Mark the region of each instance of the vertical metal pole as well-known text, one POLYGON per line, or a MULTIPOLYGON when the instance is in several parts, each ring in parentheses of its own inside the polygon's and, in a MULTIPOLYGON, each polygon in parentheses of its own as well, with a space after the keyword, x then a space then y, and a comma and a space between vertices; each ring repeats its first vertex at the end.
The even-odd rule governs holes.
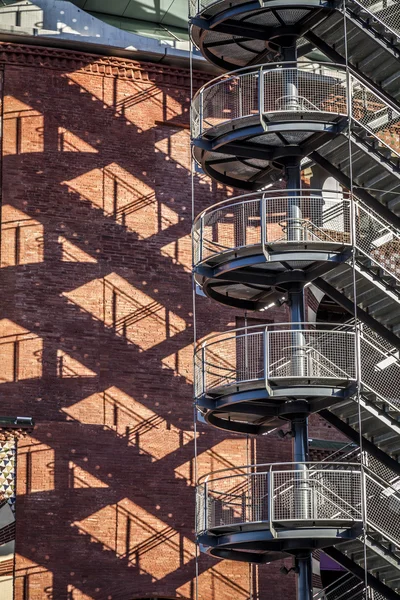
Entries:
MULTIPOLYGON (((296 490, 294 499, 300 518, 309 518, 310 498, 310 489, 308 479, 308 417, 300 415, 292 421, 292 430, 294 434, 294 460, 296 464, 296 469, 302 473, 297 474, 296 490)), ((292 374, 296 377, 301 377, 305 374, 304 303, 304 287, 300 284, 289 289, 290 318, 292 323, 292 343, 293 347, 292 356, 292 374)), ((287 163, 286 168, 288 196, 288 228, 287 233, 289 241, 302 241, 302 221, 300 189, 301 185, 301 174, 300 161, 296 159, 287 163)), ((298 580, 298 600, 312 600, 312 565, 311 552, 307 552, 297 559, 297 564, 299 569, 298 580)), ((297 104, 297 77, 287 77, 286 94, 297 104)), ((286 60, 296 60, 296 54, 293 48, 286 48, 285 53, 286 60)), ((293 68, 289 73, 295 73, 296 64, 292 64, 293 68)), ((293 105, 292 110, 297 109, 293 105)))
POLYGON ((270 335, 270 333, 268 330, 268 326, 266 326, 263 336, 264 338, 264 370, 265 386, 269 393, 271 393, 271 389, 269 383, 269 374, 270 369, 269 360, 270 335))
POLYGON ((307 555, 297 558, 297 565, 299 570, 298 579, 298 600, 312 600, 312 562, 311 553, 307 553, 307 555))
MULTIPOLYGON (((304 376, 305 361, 304 340, 303 325, 301 325, 304 321, 304 288, 302 284, 294 284, 289 291, 289 295, 290 315, 293 329, 292 340, 292 374, 296 377, 304 376)), ((300 173, 300 164, 298 159, 295 159, 286 165, 287 184, 288 194, 288 205, 287 209, 288 215, 288 240, 295 241, 301 241, 301 207, 300 186, 301 182, 300 173)))
POLYGON ((203 259, 203 247, 204 227, 204 216, 203 214, 200 218, 200 249, 199 253, 198 262, 201 262, 203 259))
POLYGON ((201 357, 202 363, 201 367, 202 369, 202 394, 203 396, 206 392, 206 375, 205 368, 206 370, 205 354, 206 350, 203 342, 202 349, 201 357))
POLYGON ((288 195, 288 216, 287 231, 288 241, 301 241, 303 237, 302 232, 302 221, 301 204, 300 187, 301 183, 300 172, 300 163, 299 159, 295 158, 286 164, 286 171, 288 195))
POLYGON ((261 66, 258 71, 258 105, 260 121, 262 122, 262 117, 264 113, 265 109, 265 105, 264 82, 264 74, 263 67, 261 66))
POLYGON ((198 136, 201 136, 203 132, 203 90, 201 90, 199 96, 199 131, 198 136))
POLYGON ((208 483, 206 480, 204 483, 204 527, 203 531, 206 531, 208 528, 208 483))
POLYGON ((283 60, 291 66, 285 68, 284 83, 284 101, 281 109, 284 110, 296 111, 299 107, 298 94, 298 74, 296 60, 297 62, 297 50, 296 41, 290 38, 288 38, 283 40, 283 45, 282 49, 283 53, 283 60))

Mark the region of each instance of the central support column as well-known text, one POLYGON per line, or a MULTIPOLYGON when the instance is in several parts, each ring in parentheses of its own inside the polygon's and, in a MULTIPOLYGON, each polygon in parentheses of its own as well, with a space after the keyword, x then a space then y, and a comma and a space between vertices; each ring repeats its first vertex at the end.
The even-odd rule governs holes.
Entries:
MULTIPOLYGON (((308 461, 308 416, 299 414, 292 419, 292 431, 294 435, 294 461, 299 472, 294 501, 296 505, 296 510, 302 518, 306 519, 310 518, 310 488, 308 478, 308 466, 304 464, 308 461)), ((293 328, 292 341, 293 346, 292 359, 292 376, 301 378, 307 375, 306 353, 304 333, 304 287, 302 283, 293 283, 288 290, 290 313, 290 320, 293 328)), ((303 237, 302 217, 300 196, 301 176, 300 161, 296 157, 286 163, 286 174, 288 194, 288 240, 301 241, 303 237)), ((295 560, 299 571, 298 578, 298 600, 312 600, 312 563, 311 552, 304 552, 295 560)))
POLYGON ((282 108, 291 111, 295 111, 299 109, 298 94, 298 79, 296 66, 297 58, 297 52, 296 39, 290 36, 278 39, 278 43, 281 47, 281 50, 284 62, 290 65, 286 72, 284 95, 284 99, 282 108))

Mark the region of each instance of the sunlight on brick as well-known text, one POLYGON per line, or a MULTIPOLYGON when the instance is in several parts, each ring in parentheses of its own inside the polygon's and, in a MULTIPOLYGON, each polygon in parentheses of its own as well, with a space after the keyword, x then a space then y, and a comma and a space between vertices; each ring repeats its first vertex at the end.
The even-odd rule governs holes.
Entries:
POLYGON ((67 408, 60 409, 69 417, 81 423, 92 424, 96 424, 100 425, 104 424, 104 405, 103 394, 100 392, 91 395, 75 403, 67 408))
POLYGON ((85 141, 83 140, 67 129, 63 127, 58 127, 58 150, 61 152, 97 152, 99 151, 85 141))
POLYGON ((103 169, 95 169, 87 172, 69 181, 64 181, 71 192, 78 193, 82 199, 88 201, 95 207, 100 209, 108 217, 128 230, 136 233, 139 239, 146 239, 156 233, 158 227, 157 204, 154 190, 143 182, 140 178, 136 177, 117 164, 113 163, 108 165, 103 169))
POLYGON ((58 374, 60 378, 96 377, 98 373, 96 373, 62 350, 58 349, 57 352, 58 374))
POLYGON ((170 227, 179 223, 179 217, 178 213, 171 208, 166 204, 160 202, 161 222, 161 230, 166 230, 170 227))
POLYGON ((173 372, 175 376, 180 376, 185 378, 186 382, 191 385, 193 384, 193 360, 191 351, 193 346, 191 344, 179 349, 178 352, 176 352, 162 359, 162 364, 173 372))
MULTIPOLYGON (((203 451, 201 445, 201 436, 198 443, 198 476, 200 477, 212 471, 227 468, 234 469, 232 472, 242 473, 240 469, 235 470, 236 466, 247 464, 247 451, 246 440, 237 438, 233 441, 228 439, 221 442, 208 449, 203 451)), ((193 470, 193 466, 192 459, 175 468, 175 472, 178 477, 185 479, 189 479, 193 470)))
POLYGON ((5 96, 4 101, 3 138, 3 154, 7 155, 43 152, 44 148, 44 118, 42 114, 20 100, 10 96, 5 96))
MULTIPOLYGON (((156 118, 162 118, 164 103, 164 95, 158 86, 150 82, 136 82, 129 79, 118 79, 118 101, 115 97, 115 90, 113 86, 113 78, 104 78, 104 83, 101 87, 94 85, 90 85, 91 82, 86 75, 77 71, 67 75, 71 86, 72 85, 79 87, 79 93, 94 101, 99 102, 101 108, 106 108, 113 112, 116 117, 140 127, 142 131, 153 128, 153 123, 147 118, 142 118, 146 113, 146 109, 154 113, 156 118)), ((175 115, 177 111, 168 111, 175 115)), ((96 84, 96 80, 92 83, 96 84)))
POLYGON ((170 258, 173 264, 176 264, 182 267, 185 272, 191 273, 192 268, 191 253, 191 235, 189 234, 165 245, 161 249, 161 254, 170 258))
POLYGON ((15 382, 27 379, 36 379, 41 377, 42 373, 42 358, 43 340, 38 336, 31 333, 26 329, 7 319, 2 319, 0 322, 0 348, 1 362, 2 366, 0 376, 0 383, 11 382, 15 382))
POLYGON ((129 284, 126 280, 115 273, 112 273, 103 279, 96 279, 70 292, 63 293, 69 300, 91 314, 95 318, 100 320, 118 336, 124 339, 129 343, 134 344, 143 350, 147 350, 186 329, 186 322, 180 317, 149 296, 144 292, 129 284))
POLYGON ((115 432, 118 436, 124 438, 128 445, 137 447, 139 453, 150 457, 153 462, 161 459, 183 447, 193 439, 193 432, 181 430, 115 386, 104 391, 92 395, 63 410, 68 416, 82 423, 101 424, 115 432))
POLYGON ((74 489, 91 488, 108 488, 109 486, 105 483, 78 465, 76 465, 73 461, 69 461, 69 487, 74 489))
MULTIPOLYGON (((26 557, 16 553, 15 558, 18 563, 18 567, 15 572, 15 598, 29 598, 29 600, 43 600, 48 598, 48 591, 52 589, 53 581, 53 573, 41 565, 26 557)), ((37 549, 33 547, 33 552, 37 549)))
POLYGON ((83 250, 66 238, 62 236, 58 236, 58 242, 62 249, 62 256, 61 260, 64 262, 97 263, 97 259, 92 256, 83 250))
POLYGON ((161 140, 156 143, 155 146, 162 154, 174 156, 174 161, 177 166, 186 170, 189 169, 190 161, 190 135, 187 129, 174 132, 174 130, 168 132, 168 134, 161 140), (184 163, 178 161, 177 157, 183 155, 186 159, 184 163))
POLYGON ((195 546, 191 541, 166 523, 130 500, 126 498, 115 505, 108 506, 94 513, 88 518, 72 523, 83 534, 89 536, 91 541, 102 543, 104 549, 113 550, 118 557, 127 561, 129 566, 136 567, 141 574, 148 574, 156 581, 175 571, 193 559, 195 555, 195 546), (102 528, 98 527, 101 522, 102 528))
POLYGON ((48 445, 37 440, 31 436, 30 440, 26 439, 21 440, 18 446, 18 463, 17 496, 39 492, 54 490, 54 468, 55 450, 48 445))
POLYGON ((1 267, 38 263, 43 261, 43 249, 44 241, 42 224, 23 212, 7 204, 2 207, 1 263, 1 267))
MULTIPOLYGON (((235 563, 235 569, 232 569, 232 564, 228 561, 221 561, 215 566, 200 574, 198 582, 200 600, 220 600, 245 599, 249 598, 250 592, 249 586, 243 587, 242 582, 249 581, 248 574, 249 564, 235 563)), ((190 581, 177 589, 177 593, 185 597, 190 597, 190 581)))
MULTIPOLYGON (((75 597, 80 599, 78 600, 93 600, 93 596, 85 594, 83 591, 73 585, 69 584, 67 589, 68 591, 68 598, 74 599, 75 597)), ((110 596, 109 596, 110 599, 114 597, 110 596)))

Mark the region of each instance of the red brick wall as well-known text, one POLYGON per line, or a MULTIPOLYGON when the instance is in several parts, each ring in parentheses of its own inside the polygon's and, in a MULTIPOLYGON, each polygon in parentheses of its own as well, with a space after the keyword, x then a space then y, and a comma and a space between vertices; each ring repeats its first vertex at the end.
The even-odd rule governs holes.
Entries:
MULTIPOLYGON (((2 360, 0 399, 3 413, 33 416, 37 424, 32 435, 19 442, 17 484, 17 523, 16 600, 127 599, 157 596, 193 598, 195 573, 192 372, 193 317, 191 291, 189 135, 188 127, 189 85, 188 71, 68 52, 2 44, 0 58, 4 66, 4 111, 2 245, 0 284, 2 291, 0 327, 2 360)), ((248 565, 210 559, 203 555, 199 559, 199 598, 206 600, 243 600, 267 592, 294 598, 295 576, 279 574, 282 561, 250 570, 248 565)), ((271 435, 255 441, 199 427, 199 475, 210 470, 247 463, 250 454, 260 462, 291 460, 291 443, 271 435)), ((199 337, 234 325, 239 312, 219 307, 214 301, 198 300, 199 337)), ((205 178, 196 178, 197 211, 223 198, 227 191, 205 178)), ((267 317, 283 320, 284 309, 275 310, 267 317)))
MULTIPOLYGON (((53 50, 3 45, 0 52, 4 67, 4 113, 1 302, 1 347, 2 361, 0 400, 4 414, 33 415, 37 424, 32 435, 18 442, 16 600, 111 598, 117 600, 156 596, 193 598, 195 570, 192 375, 192 320, 190 232, 191 216, 188 115, 190 82, 186 71, 53 50)), ((251 578, 248 565, 199 557, 200 599, 249 598, 251 578)), ((201 428, 199 432, 199 472, 247 462, 247 439, 201 428)), ((204 299, 199 302, 199 336, 234 325, 237 314, 204 299)), ((208 180, 197 179, 198 209, 222 198, 223 190, 208 180)), ((263 445, 266 460, 276 460, 275 445, 263 445)), ((290 459, 291 445, 280 442, 279 457, 290 459)), ((278 565, 260 567, 260 571, 276 574, 278 565)), ((295 590, 293 578, 286 592, 295 590)))

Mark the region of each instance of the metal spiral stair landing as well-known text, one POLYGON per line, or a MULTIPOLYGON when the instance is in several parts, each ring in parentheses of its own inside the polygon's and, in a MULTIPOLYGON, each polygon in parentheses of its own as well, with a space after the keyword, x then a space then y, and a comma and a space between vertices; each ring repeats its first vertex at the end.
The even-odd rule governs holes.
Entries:
POLYGON ((338 331, 332 330, 328 324, 289 323, 266 326, 261 325, 242 328, 207 337, 197 348, 195 354, 195 395, 198 408, 209 423, 223 429, 245 433, 262 434, 295 418, 299 415, 307 415, 352 397, 355 392, 355 354, 356 344, 354 327, 350 325, 338 331))
POLYGON ((189 13, 192 40, 208 61, 228 72, 204 85, 193 97, 191 111, 192 156, 205 173, 218 182, 249 192, 207 208, 195 219, 192 232, 194 281, 204 294, 226 306, 258 311, 286 301, 291 322, 235 329, 204 338, 195 348, 194 393, 199 419, 221 430, 260 435, 289 422, 294 448, 293 464, 250 465, 208 474, 197 485, 197 539, 202 551, 219 558, 261 563, 288 556, 294 556, 299 600, 311 600, 311 551, 322 548, 369 587, 362 592, 393 600, 400 586, 400 500, 396 479, 385 480, 388 472, 400 478, 400 366, 398 356, 400 325, 400 151, 397 132, 400 127, 400 62, 400 17, 397 25, 395 10, 358 0, 342 3, 319 0, 294 1, 190 0, 189 13), (362 462, 341 461, 311 464, 308 457, 308 415, 318 412, 355 442, 363 442, 362 462), (304 310, 304 288, 311 284, 353 313, 358 306, 358 319, 335 328, 330 324, 306 322, 304 310), (301 182, 302 168, 320 168, 339 182, 337 189, 305 189, 301 182), (369 467, 371 463, 382 465, 379 472, 369 467))
POLYGON ((346 72, 327 64, 289 62, 263 65, 239 70, 226 76, 222 76, 203 86, 195 96, 192 105, 192 132, 195 158, 207 174, 219 181, 245 189, 259 189, 271 181, 271 176, 278 180, 285 172, 285 167, 292 165, 318 148, 332 136, 337 136, 347 125, 346 88, 346 72))
POLYGON ((213 556, 261 563, 291 555, 300 555, 312 548, 322 548, 340 541, 355 539, 359 534, 362 521, 361 508, 362 472, 359 464, 325 463, 323 470, 312 464, 293 464, 283 464, 246 466, 217 472, 200 479, 197 490, 198 532, 200 544, 213 556))

